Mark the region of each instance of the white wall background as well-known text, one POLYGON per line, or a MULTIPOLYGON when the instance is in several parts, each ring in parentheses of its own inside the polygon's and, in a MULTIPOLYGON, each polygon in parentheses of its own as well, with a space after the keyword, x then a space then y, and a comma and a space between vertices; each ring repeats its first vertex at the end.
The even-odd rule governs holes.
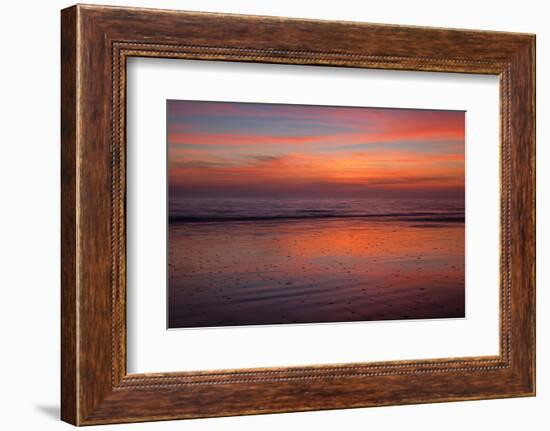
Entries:
MULTIPOLYGON (((46 1, 4 2, 0 19, 2 58, 0 69, 0 188, 2 207, 0 214, 0 314, 2 343, 0 358, 0 427, 10 430, 28 429, 51 430, 71 429, 59 420, 59 218, 59 10, 72 4, 66 1, 50 0, 46 1)), ((544 220, 550 218, 550 195, 543 190, 550 182, 550 170, 541 168, 550 163, 550 151, 544 143, 549 140, 550 127, 545 119, 550 116, 550 30, 545 2, 536 0, 510 1, 490 1, 466 0, 451 2, 421 0, 409 1, 362 2, 350 0, 329 1, 285 0, 242 1, 236 0, 136 0, 111 2, 104 0, 102 4, 109 4, 283 16, 527 32, 537 33, 537 55, 538 221, 538 397, 532 398, 286 414, 98 427, 94 429, 177 430, 223 430, 336 429, 357 430, 361 429, 460 430, 488 427, 502 431, 522 429, 544 430, 550 421, 550 320, 547 312, 550 306, 550 296, 544 291, 549 282, 550 273, 543 263, 550 259, 550 230, 544 220)))

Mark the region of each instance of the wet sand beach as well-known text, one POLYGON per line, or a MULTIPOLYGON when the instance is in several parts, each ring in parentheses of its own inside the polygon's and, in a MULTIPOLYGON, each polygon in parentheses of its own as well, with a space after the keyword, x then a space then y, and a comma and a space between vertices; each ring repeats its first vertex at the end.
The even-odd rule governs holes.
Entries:
POLYGON ((464 271, 464 217, 445 220, 423 215, 407 218, 320 218, 240 221, 174 222, 169 224, 169 302, 169 328, 301 323, 340 322, 408 319, 459 318, 465 316, 464 271))

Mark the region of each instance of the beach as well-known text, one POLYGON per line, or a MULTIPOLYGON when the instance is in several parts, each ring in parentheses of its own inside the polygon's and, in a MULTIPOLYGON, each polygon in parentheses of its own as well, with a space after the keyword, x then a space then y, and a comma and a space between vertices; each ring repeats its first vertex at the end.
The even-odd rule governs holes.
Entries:
POLYGON ((169 224, 168 259, 169 288, 168 312, 170 328, 369 321, 408 319, 458 318, 465 317, 464 260, 464 217, 453 210, 418 212, 407 208, 407 212, 395 211, 393 216, 386 211, 381 215, 354 213, 350 210, 322 215, 310 212, 308 217, 294 217, 286 212, 275 218, 258 216, 244 220, 230 211, 225 211, 223 219, 210 216, 202 219, 195 213, 184 220, 173 218, 169 224))

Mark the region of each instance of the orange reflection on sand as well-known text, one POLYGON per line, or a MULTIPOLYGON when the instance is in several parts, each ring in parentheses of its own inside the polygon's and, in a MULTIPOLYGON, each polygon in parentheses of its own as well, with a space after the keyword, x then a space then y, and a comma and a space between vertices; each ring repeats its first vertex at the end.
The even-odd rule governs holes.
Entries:
MULTIPOLYGON (((335 259, 339 256, 377 257, 382 255, 386 258, 398 259, 413 256, 423 258, 442 258, 441 239, 436 236, 447 230, 452 230, 457 226, 449 225, 433 225, 427 229, 420 223, 395 222, 391 223, 358 220, 351 226, 349 221, 331 221, 331 229, 325 229, 314 225, 304 230, 303 223, 299 230, 291 222, 280 228, 288 233, 282 236, 281 242, 282 252, 288 252, 306 258, 313 258, 323 256, 329 252, 335 259)), ((464 242, 463 235, 457 234, 451 244, 451 239, 445 244, 446 258, 461 258, 464 254, 464 242)), ((459 230, 463 232, 463 224, 461 224, 459 230)))
POLYGON ((464 317, 464 223, 442 223, 338 219, 336 220, 238 223, 210 223, 171 225, 169 235, 170 327, 356 321, 464 317))

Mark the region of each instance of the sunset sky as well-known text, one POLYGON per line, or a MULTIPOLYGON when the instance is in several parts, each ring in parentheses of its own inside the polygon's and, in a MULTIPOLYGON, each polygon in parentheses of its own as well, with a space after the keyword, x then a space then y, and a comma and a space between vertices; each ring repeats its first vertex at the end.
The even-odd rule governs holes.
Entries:
POLYGON ((465 112, 455 111, 331 107, 298 105, 180 101, 167 101, 167 133, 170 194, 186 197, 390 197, 464 198, 464 156, 465 112))

